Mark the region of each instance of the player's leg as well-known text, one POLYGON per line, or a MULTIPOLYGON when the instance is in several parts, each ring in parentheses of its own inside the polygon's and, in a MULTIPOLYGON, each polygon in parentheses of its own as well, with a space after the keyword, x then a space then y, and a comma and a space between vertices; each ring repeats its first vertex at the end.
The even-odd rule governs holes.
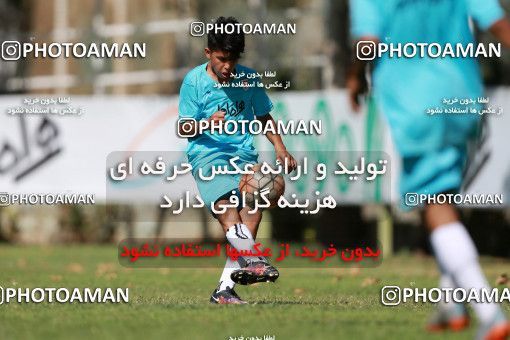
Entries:
MULTIPOLYGON (((434 313, 428 322, 427 329, 431 331, 437 331, 449 329, 457 331, 462 330, 469 326, 469 317, 464 304, 455 302, 450 299, 448 303, 444 300, 439 303, 434 313)), ((435 228, 452 223, 458 222, 459 218, 455 210, 443 205, 430 205, 425 208, 424 218, 428 229, 432 232, 435 228)), ((458 287, 455 282, 451 274, 441 266, 441 261, 438 260, 441 273, 439 284, 439 288, 445 289, 458 287)), ((436 253, 436 258, 439 256, 436 253)))
MULTIPOLYGON (((225 233, 227 240, 234 249, 241 250, 254 250, 255 243, 253 233, 256 234, 261 217, 259 214, 252 217, 246 217, 244 213, 236 208, 228 208, 224 213, 216 216, 225 233), (245 217, 247 224, 245 224, 241 216, 241 214, 245 217)), ((239 262, 241 266, 244 266, 251 261, 249 257, 240 257, 239 262)), ((219 200, 214 204, 219 207, 222 204, 229 204, 228 200, 219 200)), ((257 257, 258 260, 263 260, 263 257, 257 257)))
MULTIPOLYGON (((464 304, 455 302, 445 297, 437 304, 434 312, 427 322, 427 329, 433 332, 447 330, 459 331, 468 327, 470 322, 468 313, 464 304)), ((441 268, 441 276, 439 282, 439 288, 451 291, 457 287, 453 280, 452 276, 441 268)))
MULTIPOLYGON (((479 266, 477 252, 469 235, 460 221, 457 212, 453 206, 446 204, 427 204, 425 208, 424 215, 425 223, 430 232, 430 241, 442 275, 441 283, 450 281, 449 285, 461 288, 468 289, 472 287, 476 289, 488 288, 487 282, 479 266)), ((462 181, 462 170, 466 154, 464 147, 452 145, 446 145, 440 149, 414 156, 404 157, 401 184, 402 193, 442 193, 451 188, 459 188, 462 181)), ((439 304, 435 315, 428 324, 428 329, 461 329, 467 326, 467 314, 462 305, 451 302, 447 304, 439 304)), ((497 305, 485 303, 473 306, 482 323, 488 323, 502 315, 497 305)))
MULTIPOLYGON (((234 290, 235 286, 235 282, 231 278, 232 272, 240 268, 238 261, 235 261, 227 257, 225 265, 221 275, 218 286, 213 293, 210 300, 212 303, 225 304, 245 304, 246 302, 241 299, 234 290)), ((224 232, 227 233, 229 225, 242 223, 237 209, 230 208, 225 211, 224 214, 216 216, 224 232)), ((228 204, 228 200, 218 200, 215 205, 224 204, 228 204)))
MULTIPOLYGON (((217 176, 212 180, 204 180, 198 176, 194 176, 202 198, 208 209, 218 221, 225 233, 231 226, 242 223, 237 209, 233 208, 228 208, 225 212, 220 215, 216 215, 213 211, 219 211, 222 204, 229 204, 229 198, 238 186, 238 179, 231 176, 217 176)), ((237 261, 227 258, 217 287, 213 292, 210 299, 210 303, 227 304, 241 304, 246 303, 235 293, 235 282, 231 280, 231 273, 240 267, 237 261)), ((209 163, 202 167, 205 175, 210 176, 213 163, 209 163)), ((223 161, 220 157, 214 157, 215 162, 214 165, 221 165, 223 161)))
MULTIPOLYGON (((279 276, 279 272, 276 268, 269 264, 268 260, 264 256, 260 256, 252 259, 239 269, 232 272, 231 277, 234 282, 245 285, 260 282, 273 282, 277 280, 279 276)), ((246 227, 247 231, 243 229, 244 233, 249 236, 254 240, 256 236, 263 212, 259 211, 253 214, 249 213, 250 208, 245 207, 240 212, 240 216, 242 220, 242 224, 240 227, 246 227)))
MULTIPOLYGON (((463 225, 459 220, 454 207, 447 204, 431 204, 426 206, 425 216, 428 228, 431 232, 431 243, 438 262, 442 269, 452 277, 456 286, 465 289, 489 290, 491 289, 482 271, 478 261, 478 254, 475 246, 471 238, 463 225)), ((479 335, 485 338, 488 336, 496 335, 495 339, 504 338, 510 334, 510 325, 506 319, 498 303, 492 302, 478 303, 473 301, 472 306, 481 324, 479 335)))
MULTIPOLYGON (((278 277, 273 273, 277 270, 267 264, 267 260, 263 257, 240 257, 237 261, 227 258, 218 286, 211 296, 211 302, 216 303, 233 303, 237 304, 244 303, 236 293, 234 289, 236 283, 247 284, 258 282, 273 281, 278 277)), ((256 235, 257 230, 261 219, 261 213, 247 215, 246 212, 239 211, 235 208, 228 208, 224 213, 216 216, 225 233, 227 240, 232 247, 239 251, 244 250, 253 250, 255 243, 252 232, 256 235)), ((225 199, 219 199, 215 204, 215 208, 219 209, 220 205, 230 203, 225 199)))
POLYGON ((254 213, 250 213, 248 212, 252 209, 245 207, 239 212, 240 218, 241 216, 242 223, 246 225, 250 231, 253 236, 254 240, 256 238, 260 222, 262 218, 262 211, 258 210, 254 213))

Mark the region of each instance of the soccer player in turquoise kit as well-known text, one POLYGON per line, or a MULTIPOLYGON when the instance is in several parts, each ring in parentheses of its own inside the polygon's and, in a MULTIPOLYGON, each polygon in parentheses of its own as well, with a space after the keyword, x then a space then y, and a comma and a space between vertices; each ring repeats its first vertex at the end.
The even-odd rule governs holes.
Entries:
MULTIPOLYGON (((445 114, 432 116, 425 113, 428 108, 444 107, 443 98, 477 98, 483 96, 483 88, 477 59, 460 57, 432 58, 428 55, 424 57, 392 58, 387 53, 373 61, 372 90, 374 98, 389 124, 394 143, 402 158, 402 172, 400 182, 401 196, 407 193, 430 194, 451 193, 458 192, 462 181, 462 172, 466 158, 466 142, 476 131, 480 118, 478 114, 445 114)), ((475 43, 470 23, 472 18, 479 28, 491 31, 505 46, 510 46, 510 25, 497 0, 350 0, 352 34, 357 40, 378 43, 415 43, 464 44, 475 43)), ((430 242, 442 274, 440 284, 441 288, 490 289, 478 262, 478 255, 473 242, 462 224, 454 207, 448 204, 426 204, 424 208, 425 221, 430 233, 430 242)), ((495 303, 473 303, 472 307, 480 323, 477 337, 485 339, 506 339, 510 332, 510 325, 500 306, 495 303)), ((459 330, 467 327, 469 319, 464 304, 452 303, 439 303, 437 312, 429 322, 428 326, 430 330, 449 329, 459 330)), ((347 82, 352 106, 357 111, 359 96, 367 90, 365 75, 366 62, 357 59, 350 72, 347 82)))
MULTIPOLYGON (((198 66, 187 74, 181 86, 179 102, 179 117, 181 122, 178 128, 181 135, 193 131, 196 136, 188 138, 187 154, 201 197, 211 212, 214 207, 216 212, 222 204, 228 203, 231 195, 240 195, 238 187, 242 175, 237 174, 216 176, 211 180, 205 180, 200 176, 199 168, 204 176, 210 176, 213 166, 228 165, 231 158, 238 156, 237 165, 242 169, 244 165, 257 163, 258 154, 253 145, 253 136, 238 129, 234 135, 221 134, 213 129, 198 133, 199 121, 206 120, 211 124, 221 124, 228 120, 260 120, 263 124, 274 123, 270 113, 273 106, 263 87, 256 86, 257 78, 248 75, 254 75, 255 71, 237 63, 244 50, 245 40, 243 32, 233 32, 228 29, 213 29, 207 36, 207 46, 205 52, 208 62, 198 66)), ((236 262, 228 258, 219 282, 210 299, 211 303, 228 304, 246 304, 234 291, 235 283, 247 285, 257 282, 275 281, 280 273, 263 257, 240 257, 236 262)), ((248 214, 249 207, 227 208, 224 213, 218 214, 213 213, 221 225, 231 246, 238 250, 248 250, 252 249, 262 215, 261 210, 254 214, 248 214)), ((274 147, 277 159, 283 164, 286 158, 291 172, 296 166, 296 161, 286 150, 280 135, 269 132, 265 135, 274 147)), ((214 23, 215 27, 232 27, 238 23, 236 19, 220 17, 214 23)))

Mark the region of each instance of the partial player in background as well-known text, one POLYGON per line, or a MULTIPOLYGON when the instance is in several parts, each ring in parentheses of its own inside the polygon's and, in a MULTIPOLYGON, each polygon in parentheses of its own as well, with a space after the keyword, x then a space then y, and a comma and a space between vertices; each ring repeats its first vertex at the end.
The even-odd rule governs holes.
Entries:
MULTIPOLYGON (((194 119, 187 122, 187 129, 181 124, 178 128, 181 135, 190 133, 190 123, 195 136, 188 138, 187 157, 193 168, 193 174, 202 198, 210 210, 219 210, 221 205, 228 204, 231 195, 240 196, 239 186, 241 178, 241 174, 217 176, 208 181, 200 178, 199 168, 205 176, 211 175, 213 166, 230 166, 229 160, 236 156, 240 157, 236 164, 242 168, 247 164, 255 164, 258 160, 258 154, 253 145, 253 135, 239 131, 232 135, 221 134, 211 130, 200 132, 197 121, 206 120, 210 123, 221 124, 228 120, 260 120, 262 125, 275 122, 270 114, 273 106, 263 87, 251 86, 257 77, 250 77, 255 71, 237 63, 244 50, 245 42, 244 32, 236 32, 227 34, 225 29, 213 30, 207 35, 207 46, 205 52, 208 62, 198 66, 187 74, 180 89, 179 108, 179 118, 194 119), (242 86, 220 86, 233 84, 242 86), (235 79, 230 76, 235 75, 235 79)), ((250 284, 257 282, 275 281, 280 273, 263 257, 253 258, 241 256, 238 261, 227 260, 218 286, 214 291, 210 299, 211 303, 230 304, 246 303, 234 292, 235 283, 250 284)), ((230 207, 223 213, 214 215, 221 225, 231 246, 238 250, 252 250, 262 214, 260 210, 253 214, 248 213, 249 207, 234 208, 230 207)), ((283 164, 286 158, 289 172, 296 167, 296 161, 287 151, 280 135, 269 132, 265 135, 274 147, 277 159, 283 164)), ((237 19, 220 17, 214 23, 215 27, 238 24, 237 19)))
MULTIPOLYGON (((372 94, 389 124, 394 143, 402 158, 402 173, 400 179, 400 190, 403 197, 406 193, 433 194, 458 192, 462 181, 462 173, 466 158, 466 141, 475 134, 480 119, 478 114, 446 114, 430 116, 426 112, 427 108, 442 107, 444 98, 480 98, 484 93, 478 62, 475 58, 419 58, 391 58, 386 54, 374 61, 372 76, 372 94)), ((413 43, 466 44, 475 42, 470 25, 471 17, 482 30, 490 30, 505 46, 510 46, 510 25, 497 0, 350 0, 352 33, 358 41, 368 41, 367 45, 373 43, 413 43)), ((430 241, 442 274, 440 284, 442 288, 491 289, 478 263, 478 255, 474 244, 460 220, 455 207, 447 204, 429 204, 424 207, 425 222, 430 232, 430 241)), ((480 339, 506 339, 510 333, 510 326, 500 306, 495 303, 471 303, 480 324, 478 335, 480 339)), ((468 326, 469 317, 464 305, 453 303, 439 303, 437 312, 428 325, 430 330, 449 329, 459 330, 468 326)), ((356 60, 350 71, 347 82, 352 106, 356 112, 359 108, 359 96, 365 93, 368 87, 365 77, 367 62, 356 60)))

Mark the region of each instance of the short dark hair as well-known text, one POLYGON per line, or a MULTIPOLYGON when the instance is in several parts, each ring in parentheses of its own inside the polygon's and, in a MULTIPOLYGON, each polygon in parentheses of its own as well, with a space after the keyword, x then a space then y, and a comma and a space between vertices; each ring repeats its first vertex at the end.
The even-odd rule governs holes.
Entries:
POLYGON ((214 30, 210 30, 207 37, 208 39, 208 48, 214 51, 222 51, 229 52, 231 59, 239 59, 240 55, 244 52, 245 42, 244 32, 240 29, 237 28, 239 23, 234 17, 230 17, 226 18, 222 16, 217 18, 213 25, 216 27, 221 26, 226 27, 223 25, 229 24, 233 24, 235 28, 233 33, 225 33, 225 28, 222 33, 222 31, 214 30))

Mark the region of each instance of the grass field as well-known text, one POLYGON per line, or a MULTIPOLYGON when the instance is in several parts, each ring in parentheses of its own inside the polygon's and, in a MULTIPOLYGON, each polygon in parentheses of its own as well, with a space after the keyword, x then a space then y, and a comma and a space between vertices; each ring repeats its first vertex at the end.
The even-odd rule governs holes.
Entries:
MULTIPOLYGON (((281 276, 277 283, 235 288, 239 294, 253 304, 242 306, 226 306, 210 305, 208 299, 218 280, 220 269, 205 268, 195 269, 133 269, 120 266, 117 261, 117 249, 111 246, 23 247, 1 246, 0 285, 4 287, 130 287, 130 301, 126 304, 20 304, 13 303, 0 305, 0 339, 228 339, 232 337, 260 337, 271 335, 278 339, 468 339, 474 336, 475 328, 471 327, 468 332, 433 335, 424 332, 424 323, 433 307, 431 304, 407 304, 396 307, 384 307, 379 300, 380 288, 386 285, 399 285, 405 287, 435 287, 438 277, 432 258, 401 255, 385 261, 378 268, 350 269, 308 269, 280 268, 281 276)), ((485 258, 482 263, 492 284, 498 275, 510 269, 510 262, 485 258)), ((508 313, 510 306, 504 305, 508 313)))

